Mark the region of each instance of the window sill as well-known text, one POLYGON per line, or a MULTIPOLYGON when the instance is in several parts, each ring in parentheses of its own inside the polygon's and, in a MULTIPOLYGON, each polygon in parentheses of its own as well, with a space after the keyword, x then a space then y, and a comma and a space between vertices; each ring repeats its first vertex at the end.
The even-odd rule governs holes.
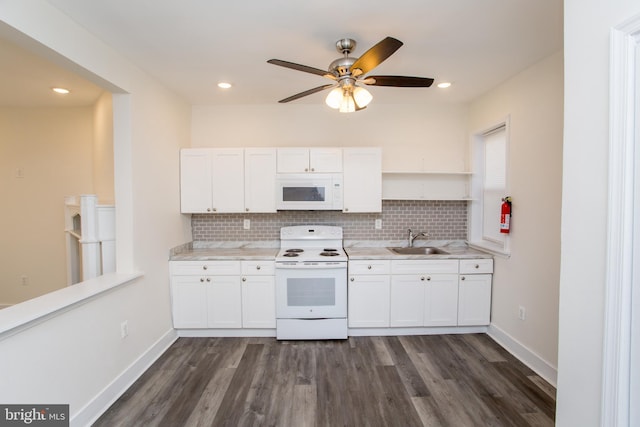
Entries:
POLYGON ((138 272, 129 274, 111 273, 70 286, 58 290, 41 296, 0 310, 0 340, 39 323, 68 310, 106 292, 131 282, 144 275, 138 272))
POLYGON ((508 259, 511 255, 510 251, 505 250, 505 249, 502 245, 494 244, 487 242, 481 241, 483 242, 468 242, 468 246, 475 249, 489 253, 493 255, 508 259))

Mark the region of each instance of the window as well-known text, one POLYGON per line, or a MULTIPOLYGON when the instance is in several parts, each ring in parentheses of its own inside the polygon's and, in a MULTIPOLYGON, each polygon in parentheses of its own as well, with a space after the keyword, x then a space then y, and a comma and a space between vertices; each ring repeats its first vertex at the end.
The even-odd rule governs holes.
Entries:
POLYGON ((473 155, 474 172, 472 180, 469 229, 469 241, 471 245, 500 254, 509 255, 509 238, 507 234, 500 233, 500 210, 503 197, 509 195, 507 182, 508 172, 507 164, 508 160, 508 124, 506 120, 475 135, 473 139, 473 155))

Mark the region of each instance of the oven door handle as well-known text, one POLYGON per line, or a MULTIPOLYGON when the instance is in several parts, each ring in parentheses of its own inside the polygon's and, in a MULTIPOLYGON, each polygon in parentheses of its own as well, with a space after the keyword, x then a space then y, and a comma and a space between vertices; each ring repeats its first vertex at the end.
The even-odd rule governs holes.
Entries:
POLYGON ((347 262, 337 262, 335 263, 306 263, 284 264, 280 264, 276 263, 275 269, 302 269, 306 270, 315 269, 325 269, 323 270, 332 269, 347 269, 347 262))

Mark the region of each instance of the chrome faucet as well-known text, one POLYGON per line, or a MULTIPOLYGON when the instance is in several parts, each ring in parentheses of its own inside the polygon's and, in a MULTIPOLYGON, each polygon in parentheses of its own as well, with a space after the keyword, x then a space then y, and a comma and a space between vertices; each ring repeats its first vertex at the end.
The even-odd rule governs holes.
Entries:
POLYGON ((413 243, 415 239, 422 236, 427 237, 429 236, 427 232, 421 232, 417 234, 413 234, 412 230, 410 229, 408 229, 408 247, 413 247, 413 243))

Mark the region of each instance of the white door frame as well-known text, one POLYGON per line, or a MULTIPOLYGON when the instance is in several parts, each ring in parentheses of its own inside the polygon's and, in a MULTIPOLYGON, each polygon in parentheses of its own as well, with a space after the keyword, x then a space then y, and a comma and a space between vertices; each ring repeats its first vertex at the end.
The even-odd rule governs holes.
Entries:
MULTIPOLYGON (((636 147, 640 142, 638 137, 640 125, 637 115, 640 110, 640 61, 638 57, 640 50, 640 14, 612 29, 611 34, 610 83, 610 118, 609 179, 607 262, 605 297, 605 320, 603 362, 602 414, 601 425, 616 427, 636 425, 638 414, 632 408, 630 397, 638 391, 637 371, 640 367, 637 361, 633 361, 632 353, 637 351, 637 339, 632 341, 632 336, 638 336, 638 322, 633 323, 633 295, 637 299, 640 292, 640 265, 636 259, 634 266, 633 250, 640 248, 637 232, 640 225, 640 201, 636 196, 640 172, 639 151, 636 147), (635 371, 635 380, 630 379, 635 371), (636 222, 634 231, 634 216, 636 222)), ((635 316, 640 315, 636 309, 635 316)))

